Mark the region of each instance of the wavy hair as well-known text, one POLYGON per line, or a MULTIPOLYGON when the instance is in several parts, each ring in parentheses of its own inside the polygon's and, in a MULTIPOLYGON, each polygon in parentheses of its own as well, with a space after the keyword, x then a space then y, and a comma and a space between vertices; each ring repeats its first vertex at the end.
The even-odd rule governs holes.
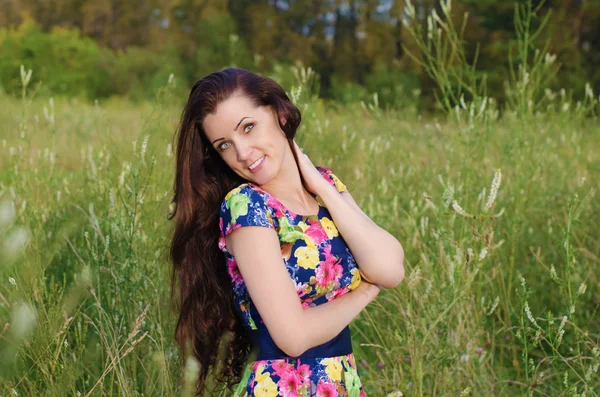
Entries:
MULTIPOLYGON (((288 140, 297 165, 299 159, 292 141, 301 122, 301 114, 280 85, 271 79, 239 68, 227 68, 203 77, 194 84, 182 113, 174 139, 176 146, 176 171, 174 183, 174 195, 171 201, 173 208, 167 219, 174 219, 174 230, 171 241, 169 258, 172 263, 171 297, 179 314, 175 332, 175 338, 184 356, 192 355, 199 361, 200 369, 196 383, 196 395, 202 395, 207 389, 206 381, 208 374, 215 371, 215 380, 230 390, 239 382, 251 348, 250 338, 240 319, 236 316, 234 296, 226 266, 226 255, 218 248, 220 205, 230 190, 248 181, 236 174, 224 161, 208 140, 201 124, 205 117, 216 112, 217 105, 235 94, 242 94, 256 106, 268 106, 276 112, 278 123, 288 140), (282 126, 281 117, 287 121, 282 126)), ((304 178, 301 182, 306 189, 304 178)))

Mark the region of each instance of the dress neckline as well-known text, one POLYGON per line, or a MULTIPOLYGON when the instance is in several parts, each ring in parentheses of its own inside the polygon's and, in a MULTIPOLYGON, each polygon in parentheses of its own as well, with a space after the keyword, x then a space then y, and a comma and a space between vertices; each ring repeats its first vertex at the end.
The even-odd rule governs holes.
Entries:
POLYGON ((317 214, 312 214, 308 215, 302 214, 298 214, 289 209, 274 195, 263 189, 258 185, 251 182, 248 182, 249 185, 251 185, 265 193, 275 200, 283 209, 295 218, 300 218, 298 217, 307 218, 313 218, 317 217, 318 218, 321 213, 323 207, 320 202, 317 195, 309 191, 309 194, 316 200, 318 205, 318 209, 317 214))

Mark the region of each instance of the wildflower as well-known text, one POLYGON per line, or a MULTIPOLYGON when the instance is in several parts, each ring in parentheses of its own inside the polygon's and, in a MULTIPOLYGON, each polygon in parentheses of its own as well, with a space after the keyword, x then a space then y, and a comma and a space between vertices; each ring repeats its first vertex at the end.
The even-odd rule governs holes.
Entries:
POLYGON ((465 355, 461 355, 460 360, 462 362, 467 362, 469 359, 470 358, 468 354, 463 354, 465 355))
POLYGON ((565 325, 567 320, 567 316, 563 316, 560 325, 559 324, 557 343, 557 347, 561 345, 560 344, 565 333, 564 328, 565 325))
POLYGON ((582 282, 579 287, 578 292, 579 295, 583 295, 585 293, 586 289, 586 284, 582 282))
POLYGON ((501 181, 501 171, 499 168, 495 173, 490 190, 489 196, 484 208, 484 212, 486 212, 490 209, 494 202, 496 198, 497 194, 501 181))
POLYGON ((410 18, 414 18, 415 14, 416 16, 416 11, 414 6, 411 2, 411 0, 407 0, 405 4, 405 8, 407 16, 410 18))
POLYGON ((492 305, 490 309, 487 314, 488 316, 492 314, 496 309, 499 304, 499 296, 497 296, 492 304, 492 305))
POLYGON ((557 281, 558 279, 558 277, 553 263, 551 266, 550 273, 550 275, 552 280, 557 281))
POLYGON ((383 362, 379 361, 377 365, 378 368, 381 369, 382 369, 384 365, 383 362))
POLYGON ((535 319, 532 314, 527 301, 525 304, 524 310, 526 314, 527 317, 532 324, 536 326, 536 328, 540 328, 539 327, 535 319))
POLYGON ((482 248, 479 254, 479 260, 483 260, 486 257, 488 252, 486 248, 482 248))
POLYGON ((166 153, 167 157, 171 157, 172 155, 172 144, 169 143, 167 146, 167 148, 166 153))
POLYGON ((443 11, 446 15, 450 13, 452 7, 451 6, 451 0, 445 0, 447 1, 442 0, 440 3, 440 5, 443 11))
POLYGON ((21 64, 20 67, 20 72, 22 85, 25 87, 29 84, 31 78, 32 72, 32 71, 30 68, 26 73, 25 70, 24 65, 21 64))
POLYGON ((544 59, 545 63, 547 64, 551 64, 555 61, 557 56, 554 54, 546 53, 544 59))
POLYGON ((477 347, 476 351, 479 356, 484 352, 484 349, 481 347, 477 347))
POLYGON ((473 218, 473 215, 470 214, 463 210, 456 200, 455 199, 452 203, 452 208, 459 214, 465 217, 472 218, 473 218))
POLYGON ((404 396, 402 392, 397 390, 388 394, 386 397, 402 397, 404 396))
POLYGON ((360 362, 361 367, 366 368, 368 367, 368 364, 366 360, 364 359, 363 358, 360 362))
POLYGON ((14 278, 10 277, 9 276, 9 280, 8 278, 10 284, 12 284, 15 288, 19 288, 17 286, 16 280, 14 278))
POLYGON ((593 99, 594 97, 593 91, 589 82, 586 82, 585 87, 585 91, 586 97, 593 99))
POLYGON ((141 154, 140 155, 143 163, 144 160, 147 148, 148 140, 149 136, 145 136, 142 142, 141 150, 141 154))

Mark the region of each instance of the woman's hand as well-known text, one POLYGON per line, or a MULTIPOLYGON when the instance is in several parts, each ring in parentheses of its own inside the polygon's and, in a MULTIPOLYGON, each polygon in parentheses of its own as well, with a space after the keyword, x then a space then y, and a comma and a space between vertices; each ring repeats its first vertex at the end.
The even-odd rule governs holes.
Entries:
POLYGON ((299 164, 299 168, 309 190, 313 193, 319 196, 323 189, 327 189, 331 187, 331 186, 316 168, 306 154, 305 155, 295 141, 293 141, 294 146, 296 151, 298 155, 299 164))
POLYGON ((369 301, 370 302, 374 300, 378 295, 380 291, 380 287, 367 281, 363 279, 360 283, 357 288, 351 291, 352 292, 358 292, 363 293, 368 297, 369 301))

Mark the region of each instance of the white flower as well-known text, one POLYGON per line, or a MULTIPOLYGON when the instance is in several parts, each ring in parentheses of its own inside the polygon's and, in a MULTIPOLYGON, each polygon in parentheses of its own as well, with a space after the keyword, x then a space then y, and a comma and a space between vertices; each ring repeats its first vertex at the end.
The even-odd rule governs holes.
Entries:
POLYGON ((142 142, 141 151, 141 158, 144 159, 146 153, 148 141, 149 136, 145 136, 142 142))
POLYGON ((493 204, 496 198, 497 194, 501 181, 501 171, 499 168, 495 173, 490 190, 489 194, 488 199, 484 207, 484 211, 485 213, 489 211, 489 210, 493 204))
POLYGON ((593 90, 589 82, 586 82, 585 88, 585 92, 586 96, 592 99, 594 98, 593 90))
POLYGON ((452 208, 459 214, 465 217, 472 218, 473 218, 473 215, 470 214, 463 210, 456 200, 454 200, 452 204, 452 208))
POLYGON ((479 260, 483 260, 486 257, 488 252, 486 248, 482 248, 479 254, 479 260))
POLYGON ((544 59, 545 63, 547 64, 551 64, 555 61, 557 56, 554 54, 546 53, 544 59))

